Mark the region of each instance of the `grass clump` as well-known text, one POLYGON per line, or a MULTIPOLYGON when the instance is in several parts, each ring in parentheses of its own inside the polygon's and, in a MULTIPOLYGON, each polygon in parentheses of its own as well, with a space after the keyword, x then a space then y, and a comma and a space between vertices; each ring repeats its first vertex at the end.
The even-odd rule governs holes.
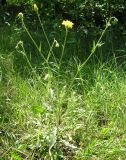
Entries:
POLYGON ((5 54, 1 49, 0 66, 1 64, 0 73, 0 90, 1 88, 0 99, 0 157, 2 160, 7 159, 21 160, 26 159, 33 160, 46 159, 57 160, 61 159, 90 160, 94 159, 99 160, 103 160, 126 159, 126 148, 125 143, 126 135, 125 133, 126 127, 125 123, 126 119, 125 115, 126 111, 126 87, 125 72, 118 67, 114 57, 109 63, 99 61, 99 64, 94 61, 91 65, 89 61, 93 55, 95 55, 97 49, 102 46, 102 38, 109 26, 112 18, 106 23, 106 26, 97 42, 94 42, 91 52, 85 61, 79 61, 76 57, 72 57, 64 61, 65 52, 67 40, 67 36, 69 32, 69 24, 71 29, 71 23, 65 24, 66 33, 63 44, 59 44, 55 39, 51 44, 39 15, 38 9, 34 6, 49 49, 45 51, 38 45, 26 26, 21 12, 19 15, 24 29, 28 35, 36 49, 36 54, 39 54, 40 63, 37 65, 33 63, 31 54, 28 54, 25 48, 23 41, 19 41, 16 47, 16 54, 9 53, 5 54), (16 59, 18 55, 22 63, 21 70, 23 68, 22 74, 19 73, 16 59), (60 52, 59 57, 55 57, 55 47, 58 47, 60 52))

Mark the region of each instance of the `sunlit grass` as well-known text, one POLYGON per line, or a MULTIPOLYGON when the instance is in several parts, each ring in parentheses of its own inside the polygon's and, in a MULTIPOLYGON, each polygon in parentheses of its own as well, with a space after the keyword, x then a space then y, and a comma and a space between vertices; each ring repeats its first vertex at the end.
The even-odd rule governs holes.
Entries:
MULTIPOLYGON (((101 159, 125 158, 125 125, 126 117, 125 119, 126 91, 126 82, 124 77, 121 77, 121 74, 117 73, 107 66, 103 66, 102 71, 99 69, 95 70, 89 75, 85 73, 89 76, 84 77, 83 86, 79 77, 76 80, 73 87, 68 90, 70 82, 67 71, 62 73, 57 70, 59 76, 56 76, 55 71, 51 70, 43 69, 43 73, 37 76, 37 78, 32 76, 25 79, 21 78, 19 75, 13 76, 8 71, 6 80, 1 87, 1 150, 1 157, 7 159, 18 156, 23 159, 35 159, 35 157, 49 159, 58 159, 62 157, 65 159, 88 159, 96 158, 101 159), (94 82, 92 84, 92 77, 94 82)), ((72 75, 74 75, 74 68, 69 66, 72 75)), ((86 69, 82 71, 86 73, 86 69)))

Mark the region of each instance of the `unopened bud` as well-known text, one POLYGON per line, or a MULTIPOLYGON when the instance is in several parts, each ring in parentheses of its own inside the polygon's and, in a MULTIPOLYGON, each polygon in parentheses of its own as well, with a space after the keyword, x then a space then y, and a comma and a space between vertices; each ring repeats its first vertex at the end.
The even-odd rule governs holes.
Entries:
POLYGON ((34 6, 34 10, 37 14, 38 12, 38 8, 36 4, 34 4, 33 8, 34 6))
POLYGON ((22 19, 23 19, 23 13, 21 11, 18 15, 19 18, 22 19))
POLYGON ((58 44, 57 40, 54 39, 55 47, 58 48, 59 46, 59 42, 58 44))

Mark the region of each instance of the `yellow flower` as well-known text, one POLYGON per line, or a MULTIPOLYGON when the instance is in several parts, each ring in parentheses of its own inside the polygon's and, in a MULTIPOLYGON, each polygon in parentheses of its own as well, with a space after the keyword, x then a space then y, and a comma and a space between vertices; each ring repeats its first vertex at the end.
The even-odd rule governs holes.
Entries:
POLYGON ((35 12, 38 13, 38 8, 36 4, 35 3, 33 7, 35 12))
POLYGON ((73 28, 74 23, 68 20, 64 20, 62 23, 62 26, 63 24, 66 28, 71 29, 73 28))
POLYGON ((18 15, 19 18, 22 19, 23 19, 23 13, 21 11, 18 15))

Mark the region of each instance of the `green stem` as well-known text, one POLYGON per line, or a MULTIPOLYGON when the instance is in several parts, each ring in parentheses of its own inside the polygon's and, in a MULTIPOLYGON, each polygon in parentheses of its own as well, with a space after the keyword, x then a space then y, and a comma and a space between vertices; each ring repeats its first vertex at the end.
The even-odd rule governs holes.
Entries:
POLYGON ((53 47, 54 47, 55 42, 54 40, 50 48, 46 61, 48 62, 52 52, 53 47))
POLYGON ((65 39, 64 40, 63 47, 60 59, 59 64, 59 70, 61 65, 61 64, 64 53, 66 44, 67 37, 68 33, 68 29, 66 27, 65 39))
POLYGON ((70 88, 71 87, 76 78, 78 74, 89 60, 95 52, 98 47, 98 46, 101 41, 101 40, 109 26, 110 22, 112 18, 110 18, 106 25, 106 26, 98 40, 95 46, 92 50, 90 54, 86 60, 79 66, 75 75, 73 79, 70 84, 70 88))
POLYGON ((45 57, 43 55, 39 49, 39 48, 32 36, 26 26, 22 18, 22 25, 25 30, 33 43, 40 54, 44 60, 45 61, 46 61, 45 57))
POLYGON ((40 24, 43 32, 46 40, 48 44, 50 50, 49 51, 47 58, 47 63, 49 59, 50 55, 51 57, 51 52, 53 56, 56 63, 57 63, 57 61, 55 57, 52 49, 53 49, 54 44, 52 45, 51 45, 45 30, 42 22, 40 16, 38 12, 37 11, 37 16, 40 24))
POLYGON ((38 19, 40 23, 42 29, 47 42, 49 46, 50 49, 51 45, 48 38, 46 33, 42 22, 40 16, 38 12, 37 13, 38 19))
MULTIPOLYGON (((17 49, 17 51, 23 55, 24 56, 25 56, 27 62, 35 78, 36 78, 39 82, 40 80, 37 75, 35 70, 32 66, 31 62, 30 62, 25 50, 24 45, 23 47, 23 43, 21 46, 22 50, 23 51, 21 51, 17 49)), ((41 80, 41 82, 45 87, 45 85, 41 80)))

